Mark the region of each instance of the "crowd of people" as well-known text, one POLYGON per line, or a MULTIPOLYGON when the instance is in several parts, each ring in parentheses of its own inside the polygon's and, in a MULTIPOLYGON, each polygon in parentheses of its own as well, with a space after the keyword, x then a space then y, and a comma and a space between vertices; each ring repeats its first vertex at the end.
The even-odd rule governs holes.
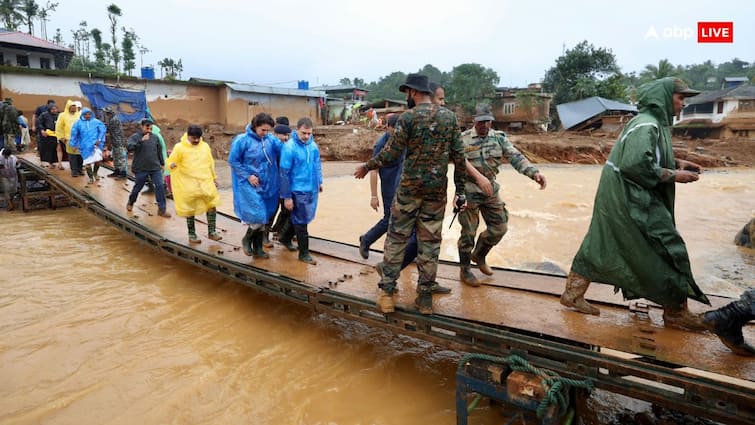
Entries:
MULTIPOLYGON (((383 217, 359 239, 359 254, 367 260, 371 245, 386 234, 383 261, 375 265, 379 276, 377 306, 384 313, 394 312, 398 276, 410 263, 416 263, 418 274, 416 308, 422 314, 433 314, 433 295, 450 293, 451 289, 440 285, 436 279, 448 187, 448 165, 453 162, 454 204, 462 230, 458 242, 459 281, 474 288, 483 284, 472 272, 473 262, 485 276, 494 274, 485 257, 507 232, 508 212, 496 178, 504 162, 545 189, 546 177, 513 145, 504 132, 492 129, 494 117, 487 105, 478 106, 471 129, 461 132, 456 115, 445 107, 443 87, 418 74, 409 74, 399 90, 407 95, 407 112, 386 117, 386 131, 376 143, 371 160, 355 168, 354 176, 360 180, 370 173, 370 207, 377 211, 382 206, 383 217), (487 228, 477 235, 481 216, 487 228)), ((686 306, 689 298, 711 305, 692 277, 687 250, 674 222, 674 185, 697 181, 703 170, 698 164, 674 158, 669 125, 682 108, 685 97, 698 93, 676 78, 662 78, 638 88, 639 114, 627 124, 612 150, 600 178, 590 228, 575 258, 560 300, 562 305, 581 313, 597 315, 601 311, 583 298, 591 281, 612 285, 627 299, 645 298, 664 307, 664 325, 691 331, 711 330, 736 354, 754 356, 755 349, 744 340, 742 327, 755 317, 755 289, 750 289, 738 300, 716 310, 694 315, 686 306)), ((105 151, 112 152, 114 171, 109 177, 121 179, 128 175, 127 152, 134 154, 131 169, 136 179, 126 207, 131 211, 143 186, 153 182, 159 216, 168 218, 165 189, 171 188, 177 215, 186 219, 189 244, 202 243, 196 231, 196 215, 206 214, 209 240, 222 240, 216 225, 218 194, 214 160, 201 127, 191 124, 169 155, 158 128, 149 117, 141 121, 139 130, 124 142, 123 129, 112 107, 102 110, 105 124, 93 116, 93 111, 69 100, 61 113, 52 101, 36 110, 30 129, 39 139, 39 154, 44 166, 61 168, 67 155, 72 177, 87 173, 90 183, 98 179, 98 165, 105 151)), ((241 241, 242 252, 258 259, 270 258, 263 248, 271 246, 269 232, 277 232, 279 242, 291 251, 297 251, 300 262, 317 265, 309 250, 308 224, 314 219, 323 182, 319 149, 313 138, 313 121, 301 117, 293 130, 287 118, 260 113, 233 139, 228 160, 232 173, 233 210, 247 230, 241 241)), ((0 157, 0 180, 7 200, 11 168, 16 166, 3 122, 6 145, 0 157)))

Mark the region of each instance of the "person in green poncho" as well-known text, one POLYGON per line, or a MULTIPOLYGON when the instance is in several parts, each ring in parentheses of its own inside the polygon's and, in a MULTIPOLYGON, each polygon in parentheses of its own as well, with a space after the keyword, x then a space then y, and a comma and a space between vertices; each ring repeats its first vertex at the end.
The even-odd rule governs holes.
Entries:
POLYGON ((644 298, 663 306, 664 326, 695 330, 706 329, 699 315, 692 314, 687 307, 688 298, 710 305, 709 300, 697 285, 692 275, 686 246, 676 228, 674 214, 675 184, 697 181, 702 170, 700 166, 691 162, 674 158, 670 128, 674 117, 681 111, 685 97, 697 95, 697 91, 689 89, 683 81, 671 77, 655 80, 638 87, 639 114, 629 122, 614 146, 602 171, 595 199, 592 220, 588 231, 573 261, 561 299, 562 304, 587 314, 599 314, 599 310, 585 301, 584 295, 591 281, 614 285, 626 299, 644 298))

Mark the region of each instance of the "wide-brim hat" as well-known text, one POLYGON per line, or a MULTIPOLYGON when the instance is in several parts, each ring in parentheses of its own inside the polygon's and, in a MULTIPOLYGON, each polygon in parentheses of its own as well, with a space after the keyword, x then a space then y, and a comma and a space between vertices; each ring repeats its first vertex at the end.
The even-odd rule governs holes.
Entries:
POLYGON ((399 91, 404 92, 408 89, 414 89, 423 93, 432 94, 429 87, 429 81, 427 76, 414 73, 412 73, 407 75, 406 81, 399 87, 399 91))
POLYGON ((107 106, 103 108, 102 107, 102 111, 107 114, 111 114, 115 113, 115 111, 111 106, 107 106))

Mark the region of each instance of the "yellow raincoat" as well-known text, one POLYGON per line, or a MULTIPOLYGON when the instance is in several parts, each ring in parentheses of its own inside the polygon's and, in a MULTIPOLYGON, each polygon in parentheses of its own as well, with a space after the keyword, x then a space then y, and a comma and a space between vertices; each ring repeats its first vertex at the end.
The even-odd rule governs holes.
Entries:
POLYGON ((56 124, 55 130, 57 139, 60 140, 65 139, 66 148, 66 152, 70 154, 80 154, 79 148, 73 148, 69 146, 70 139, 73 126, 79 119, 81 114, 79 110, 73 114, 69 112, 70 105, 73 105, 73 101, 69 99, 66 103, 65 109, 60 111, 56 124))
POLYGON ((171 154, 167 160, 167 166, 171 168, 173 163, 177 166, 171 169, 171 183, 177 216, 187 217, 199 215, 219 205, 220 199, 215 183, 216 175, 214 167, 214 160, 209 145, 201 139, 198 145, 193 145, 188 140, 186 132, 174 147, 171 154))

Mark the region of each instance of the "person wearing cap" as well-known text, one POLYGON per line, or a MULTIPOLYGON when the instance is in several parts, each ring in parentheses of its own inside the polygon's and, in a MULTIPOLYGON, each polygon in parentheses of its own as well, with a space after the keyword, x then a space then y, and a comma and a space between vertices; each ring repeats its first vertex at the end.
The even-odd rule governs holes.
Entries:
POLYGON ((95 117, 89 108, 83 108, 80 118, 73 126, 69 143, 72 148, 80 149, 82 161, 89 179, 90 184, 99 179, 98 171, 104 148, 106 129, 105 125, 95 117))
POLYGON ((112 154, 114 171, 106 177, 120 179, 118 180, 127 178, 127 154, 126 142, 121 122, 116 113, 115 109, 110 106, 103 108, 105 123, 107 130, 108 144, 112 154))
POLYGON ((79 149, 72 147, 69 142, 73 125, 80 119, 80 114, 74 102, 69 99, 66 103, 65 110, 59 113, 55 130, 58 141, 64 144, 68 158, 72 177, 78 177, 83 175, 83 161, 79 149))
POLYGON ((591 305, 583 297, 591 281, 609 284, 621 290, 625 299, 643 298, 663 306, 664 326, 693 330, 706 329, 700 317, 688 310, 687 302, 689 298, 711 305, 693 278, 686 246, 676 227, 674 218, 675 184, 698 181, 702 167, 686 160, 675 159, 672 147, 671 128, 673 117, 682 110, 685 97, 698 94, 679 79, 668 77, 646 83, 638 88, 639 114, 629 121, 613 147, 601 173, 589 229, 573 261, 561 299, 561 304, 587 314, 599 314, 599 309, 591 305))
MULTIPOLYGON (((161 183, 162 179, 162 170, 165 165, 165 159, 163 155, 159 138, 152 131, 153 124, 152 120, 146 118, 141 120, 140 124, 140 128, 137 132, 130 136, 127 142, 127 150, 133 153, 132 169, 135 175, 135 182, 129 197, 127 205, 127 211, 132 211, 133 206, 137 199, 140 192, 146 183, 148 177, 151 177, 153 182, 161 183)), ((170 218, 171 214, 166 211, 166 198, 163 184, 155 184, 155 196, 158 206, 158 216, 170 218)))
POLYGON ((355 178, 363 178, 371 170, 381 168, 405 155, 399 186, 392 202, 391 215, 384 250, 383 275, 379 285, 377 303, 382 313, 394 312, 396 285, 407 244, 412 232, 416 231, 418 242, 417 264, 419 275, 415 305, 421 314, 432 314, 432 287, 435 282, 442 235, 442 224, 446 207, 448 179, 447 174, 449 161, 454 163, 455 204, 465 209, 466 203, 458 200, 463 195, 466 178, 464 151, 455 114, 447 109, 432 103, 427 76, 412 73, 398 89, 407 94, 408 110, 399 117, 394 133, 385 149, 366 163, 357 167, 354 173, 355 178))
MULTIPOLYGON (((281 234, 285 233, 292 238, 294 230, 290 222, 290 212, 283 206, 284 200, 281 198, 276 209, 272 214, 270 219, 263 234, 263 247, 270 248, 274 246, 269 237, 270 232, 274 232, 278 234, 280 240, 281 234)), ((289 139, 292 131, 289 125, 289 119, 283 115, 275 119, 276 124, 273 130, 272 137, 279 140, 284 145, 289 139)), ((287 247, 293 249, 293 245, 287 247)))
POLYGON ((494 118, 488 105, 477 105, 473 128, 465 131, 461 136, 467 158, 466 169, 471 178, 467 180, 465 190, 467 208, 459 213, 458 218, 462 230, 457 244, 460 264, 460 279, 463 283, 478 287, 480 283, 471 271, 471 261, 476 262, 481 272, 487 275, 494 274, 486 262, 486 256, 495 245, 499 243, 507 231, 508 212, 499 195, 500 187, 496 179, 500 166, 507 161, 517 172, 526 176, 538 183, 540 189, 545 189, 547 180, 509 140, 504 132, 491 129, 494 118), (475 239, 481 215, 487 227, 479 236, 475 245, 475 239))
POLYGON ((265 227, 280 202, 278 160, 281 153, 281 142, 268 134, 276 124, 269 114, 263 112, 255 115, 247 126, 244 133, 238 135, 232 140, 228 163, 231 168, 234 213, 248 229, 242 240, 242 248, 246 255, 265 260, 270 257, 264 250, 263 240, 265 227))
POLYGON ((217 232, 216 225, 217 216, 216 209, 220 202, 220 198, 218 192, 214 161, 210 147, 202 138, 202 128, 197 125, 190 125, 167 159, 167 164, 171 171, 173 191, 173 197, 177 215, 186 218, 187 223, 189 243, 197 244, 202 242, 196 234, 195 216, 206 213, 208 230, 207 237, 215 241, 221 240, 222 236, 217 232))

